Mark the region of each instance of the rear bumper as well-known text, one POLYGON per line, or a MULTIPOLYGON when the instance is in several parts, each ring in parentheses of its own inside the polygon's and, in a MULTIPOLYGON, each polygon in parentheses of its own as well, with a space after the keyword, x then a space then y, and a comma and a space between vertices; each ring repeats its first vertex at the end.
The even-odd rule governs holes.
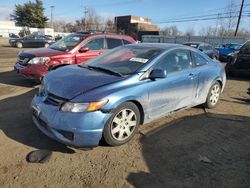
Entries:
POLYGON ((93 147, 98 146, 99 142, 102 137, 102 133, 104 125, 108 120, 110 118, 111 114, 100 112, 102 111, 88 112, 80 113, 64 112, 60 111, 58 106, 56 106, 43 102, 43 97, 35 96, 32 102, 31 107, 38 109, 39 113, 32 113, 32 117, 33 121, 38 128, 46 135, 51 138, 56 140, 64 144, 77 147, 93 147))
POLYGON ((23 76, 27 78, 36 80, 40 80, 47 74, 48 70, 48 68, 44 65, 27 65, 25 66, 21 65, 18 61, 14 66, 14 70, 18 73, 19 73, 23 76))

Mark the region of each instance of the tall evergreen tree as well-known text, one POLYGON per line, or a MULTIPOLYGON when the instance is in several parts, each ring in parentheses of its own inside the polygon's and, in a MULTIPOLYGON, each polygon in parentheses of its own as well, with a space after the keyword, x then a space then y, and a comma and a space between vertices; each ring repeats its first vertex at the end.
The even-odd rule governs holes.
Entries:
POLYGON ((33 2, 29 1, 28 3, 20 4, 15 5, 14 16, 14 20, 15 20, 17 25, 19 26, 23 26, 39 28, 44 28, 47 20, 49 19, 44 15, 44 11, 43 4, 42 0, 35 0, 35 2, 33 2))

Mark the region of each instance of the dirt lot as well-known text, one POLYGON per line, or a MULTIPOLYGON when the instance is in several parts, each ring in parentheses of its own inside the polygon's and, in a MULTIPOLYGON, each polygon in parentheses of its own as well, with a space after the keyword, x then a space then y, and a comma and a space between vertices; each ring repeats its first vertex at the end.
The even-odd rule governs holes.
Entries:
POLYGON ((34 83, 25 79, 13 72, 13 66, 19 49, 8 47, 6 40, 0 39, 0 160, 0 187, 134 187, 234 187, 250 187, 250 95, 247 94, 247 90, 250 86, 250 81, 229 79, 219 105, 213 111, 206 111, 201 107, 193 108, 173 115, 143 126, 132 141, 120 147, 110 147, 103 145, 88 151, 66 147, 46 137, 32 123, 29 108, 30 102, 39 87, 34 83), (45 149, 53 151, 52 159, 45 164, 30 163, 26 162, 26 156, 30 151, 45 149))

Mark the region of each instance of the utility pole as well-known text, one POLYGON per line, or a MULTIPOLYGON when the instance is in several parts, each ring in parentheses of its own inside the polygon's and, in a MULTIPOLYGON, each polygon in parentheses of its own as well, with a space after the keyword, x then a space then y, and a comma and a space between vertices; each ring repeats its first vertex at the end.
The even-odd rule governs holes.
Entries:
POLYGON ((51 10, 51 28, 54 29, 53 24, 53 10, 55 6, 50 6, 51 10))
POLYGON ((86 6, 84 6, 84 31, 86 31, 86 26, 87 22, 86 21, 88 10, 86 6))
POLYGON ((244 0, 242 0, 242 1, 239 14, 238 20, 236 28, 234 35, 235 36, 237 36, 237 34, 240 22, 243 8, 244 4, 244 0))

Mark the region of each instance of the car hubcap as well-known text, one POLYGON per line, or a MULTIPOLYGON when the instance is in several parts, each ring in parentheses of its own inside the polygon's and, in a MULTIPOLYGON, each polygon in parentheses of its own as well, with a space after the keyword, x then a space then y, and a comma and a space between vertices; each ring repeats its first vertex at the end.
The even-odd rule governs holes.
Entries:
POLYGON ((112 122, 111 127, 111 134, 113 138, 119 141, 122 141, 128 138, 134 132, 137 122, 137 118, 135 113, 130 109, 124 109, 117 113, 112 122))
POLYGON ((210 100, 211 104, 214 105, 218 102, 220 93, 220 88, 217 84, 215 85, 214 85, 211 91, 210 100))

